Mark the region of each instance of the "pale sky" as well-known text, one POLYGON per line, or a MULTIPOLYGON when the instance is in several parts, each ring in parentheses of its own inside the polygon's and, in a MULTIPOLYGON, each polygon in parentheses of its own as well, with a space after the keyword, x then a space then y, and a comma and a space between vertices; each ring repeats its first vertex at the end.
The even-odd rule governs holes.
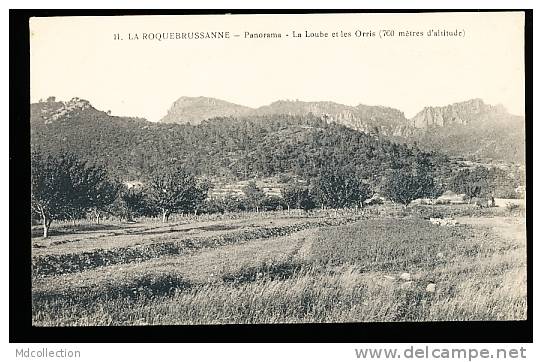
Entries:
POLYGON ((407 117, 412 117, 425 106, 439 106, 479 97, 489 104, 503 104, 511 113, 524 115, 523 13, 495 13, 267 15, 162 16, 80 17, 32 18, 31 23, 31 102, 53 95, 62 100, 78 97, 89 100, 96 108, 119 115, 144 117, 151 121, 158 121, 176 99, 182 96, 207 96, 253 107, 264 105, 280 99, 297 99, 305 101, 333 101, 354 106, 358 104, 390 106, 403 111, 407 117), (203 32, 207 31, 229 31, 232 39, 166 40, 142 40, 142 33, 175 32, 203 32), (425 34, 430 30, 464 30, 465 37, 397 37, 399 31, 419 31, 425 34), (282 33, 281 39, 244 39, 244 31, 282 33), (329 32, 329 38, 292 38, 292 30, 301 33, 308 32, 329 32), (382 29, 394 30, 396 37, 380 39, 379 34, 382 29), (331 32, 352 32, 351 38, 331 38, 331 32), (355 37, 356 29, 362 32, 375 31, 375 37, 355 37), (141 40, 126 40, 128 33, 137 34, 141 40), (114 33, 119 33, 125 40, 114 40, 114 33))

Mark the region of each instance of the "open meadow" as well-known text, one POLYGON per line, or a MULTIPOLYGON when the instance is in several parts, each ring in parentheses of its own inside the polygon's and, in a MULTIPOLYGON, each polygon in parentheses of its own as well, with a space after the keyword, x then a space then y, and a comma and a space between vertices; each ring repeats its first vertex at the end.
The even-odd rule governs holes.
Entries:
POLYGON ((469 204, 458 208, 450 206, 407 208, 371 207, 358 212, 274 212, 234 214, 211 217, 177 217, 166 223, 153 219, 141 219, 134 223, 107 221, 98 225, 90 223, 56 225, 48 239, 42 239, 38 225, 33 231, 32 247, 33 287, 33 324, 37 326, 138 325, 280 323, 464 320, 519 320, 527 318, 527 263, 524 213, 504 208, 478 209, 469 204), (427 215, 435 213, 453 217, 457 223, 446 225, 433 224, 427 215))

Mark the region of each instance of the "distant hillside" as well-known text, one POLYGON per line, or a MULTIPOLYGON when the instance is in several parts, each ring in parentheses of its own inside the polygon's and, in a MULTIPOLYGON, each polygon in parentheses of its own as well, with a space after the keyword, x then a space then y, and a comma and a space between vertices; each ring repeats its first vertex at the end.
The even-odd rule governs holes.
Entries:
POLYGON ((426 107, 409 121, 418 130, 412 133, 405 139, 409 142, 417 142, 419 146, 425 149, 437 149, 448 154, 457 156, 487 158, 525 163, 525 121, 523 117, 509 114, 503 106, 494 106, 486 104, 480 99, 475 99, 464 102, 456 103, 442 107, 426 107))
POLYGON ((390 107, 359 105, 355 107, 328 101, 312 102, 282 100, 254 109, 211 98, 200 97, 196 98, 181 97, 170 109, 167 116, 161 121, 165 123, 185 123, 198 124, 203 120, 218 117, 253 117, 285 115, 305 117, 310 115, 321 119, 329 123, 337 123, 369 134, 389 137, 397 142, 414 144, 426 150, 438 150, 452 156, 482 158, 524 163, 525 157, 524 143, 525 131, 524 118, 509 114, 504 107, 485 104, 481 99, 475 99, 440 107, 426 107, 412 118, 408 120, 401 111, 390 107))
POLYGON ((327 101, 321 102, 311 102, 280 100, 255 109, 212 98, 200 97, 195 98, 187 97, 181 97, 172 105, 167 114, 160 122, 184 124, 184 123, 199 124, 203 120, 218 117, 252 117, 277 115, 306 116, 311 115, 322 118, 329 122, 333 122, 345 125, 351 128, 369 133, 388 135, 403 135, 409 133, 408 122, 402 111, 387 107, 359 105, 354 107, 327 101))
POLYGON ((62 102, 56 101, 55 97, 49 97, 46 101, 37 103, 31 104, 31 121, 36 122, 42 122, 46 124, 51 123, 64 118, 68 118, 74 116, 76 112, 83 111, 87 109, 92 109, 97 112, 88 101, 78 98, 74 98, 67 102, 62 102))
MULTIPOLYGON (((55 97, 51 97, 44 101, 30 104, 30 117, 31 125, 35 126, 60 123, 75 120, 81 120, 90 122, 94 121, 113 120, 119 120, 139 122, 146 122, 145 118, 129 117, 123 117, 111 116, 109 112, 100 111, 93 107, 89 101, 75 97, 66 102, 56 101, 55 97)), ((95 127, 97 124, 91 123, 95 127)))
POLYGON ((438 172, 448 162, 446 157, 434 152, 424 152, 415 147, 409 147, 334 123, 330 123, 313 115, 265 115, 245 117, 223 117, 205 121, 198 125, 153 123, 140 119, 111 116, 94 108, 87 101, 75 100, 53 106, 47 102, 32 104, 31 136, 32 146, 53 153, 67 150, 90 162, 104 164, 113 175, 123 180, 134 180, 139 178, 151 167, 159 163, 181 162, 197 174, 221 179, 242 180, 288 174, 307 179, 317 176, 323 167, 348 167, 360 177, 376 184, 381 181, 383 175, 393 168, 411 168, 421 164, 438 172))
POLYGON ((236 117, 248 114, 252 109, 250 108, 214 98, 202 97, 181 97, 173 103, 165 116, 159 121, 163 123, 172 123, 183 124, 188 123, 196 125, 200 123, 204 120, 216 117, 227 117, 232 116, 236 117))
MULTIPOLYGON (((58 102, 53 98, 31 105, 31 118, 33 124, 53 124, 69 121, 71 125, 88 122, 92 119, 96 122, 79 127, 94 127, 100 123, 102 137, 106 137, 106 129, 113 126, 106 122, 114 120, 116 125, 122 125, 124 132, 134 132, 131 127, 141 127, 161 133, 169 126, 180 124, 199 125, 210 119, 214 119, 213 124, 222 122, 226 127, 241 120, 246 123, 273 122, 282 119, 302 121, 313 120, 326 124, 342 125, 373 137, 384 137, 394 142, 418 147, 426 151, 438 151, 454 157, 490 159, 525 164, 525 125, 523 117, 511 115, 501 106, 486 105, 480 98, 441 107, 426 107, 411 119, 406 119, 401 111, 388 107, 359 105, 355 107, 329 102, 278 101, 255 109, 211 98, 199 97, 193 98, 181 97, 171 107, 166 117, 159 123, 150 123, 138 118, 111 117, 105 112, 97 110, 87 101, 75 98, 67 102, 58 102)), ((171 149, 170 145, 178 145, 178 141, 160 134, 153 136, 161 140, 159 149, 171 149), (167 147, 163 144, 166 140, 170 143, 167 147)), ((196 131, 194 137, 200 137, 196 131)), ((170 132, 176 132, 174 127, 170 132)))
POLYGON ((481 125, 488 122, 493 123, 501 123, 502 117, 507 115, 507 111, 502 105, 494 106, 486 104, 480 99, 473 99, 467 101, 453 104, 441 107, 426 107, 411 119, 411 123, 414 127, 419 128, 440 127, 466 125, 472 125, 475 123, 481 125))
POLYGON ((408 122, 403 113, 399 110, 387 107, 359 105, 354 107, 326 101, 321 102, 287 101, 281 100, 256 109, 253 113, 257 115, 265 115, 284 114, 301 116, 311 114, 322 118, 329 122, 335 122, 366 133, 370 133, 388 135, 402 135, 408 133, 408 122))

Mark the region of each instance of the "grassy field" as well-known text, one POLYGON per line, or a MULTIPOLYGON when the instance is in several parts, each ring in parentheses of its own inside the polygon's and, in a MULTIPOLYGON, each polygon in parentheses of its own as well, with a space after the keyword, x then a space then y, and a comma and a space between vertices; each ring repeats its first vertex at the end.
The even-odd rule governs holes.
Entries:
POLYGON ((458 226, 440 226, 432 224, 418 212, 398 210, 387 212, 373 210, 356 215, 326 214, 307 215, 283 213, 279 215, 249 214, 229 219, 205 220, 177 220, 165 225, 149 220, 132 224, 111 223, 103 225, 62 226, 50 239, 33 238, 33 323, 38 326, 67 325, 117 325, 336 322, 461 320, 525 320, 527 312, 525 217, 502 210, 498 212, 455 212, 458 226))

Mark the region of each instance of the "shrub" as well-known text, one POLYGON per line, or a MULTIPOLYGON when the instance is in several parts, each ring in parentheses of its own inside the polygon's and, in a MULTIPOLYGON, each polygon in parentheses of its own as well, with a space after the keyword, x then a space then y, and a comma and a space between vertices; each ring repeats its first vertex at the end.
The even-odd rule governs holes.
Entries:
POLYGON ((287 207, 287 206, 282 198, 277 196, 266 196, 261 202, 261 206, 263 210, 268 211, 278 211, 282 210, 287 207))

